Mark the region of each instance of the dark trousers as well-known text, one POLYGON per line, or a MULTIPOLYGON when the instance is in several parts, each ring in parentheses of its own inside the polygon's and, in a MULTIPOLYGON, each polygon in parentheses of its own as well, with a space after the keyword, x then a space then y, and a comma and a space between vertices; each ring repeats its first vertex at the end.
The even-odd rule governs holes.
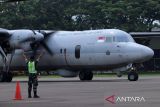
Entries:
POLYGON ((37 95, 37 91, 38 81, 37 74, 33 74, 31 73, 30 72, 29 76, 28 80, 29 78, 28 83, 28 95, 31 96, 32 87, 33 87, 33 91, 35 96, 37 95))

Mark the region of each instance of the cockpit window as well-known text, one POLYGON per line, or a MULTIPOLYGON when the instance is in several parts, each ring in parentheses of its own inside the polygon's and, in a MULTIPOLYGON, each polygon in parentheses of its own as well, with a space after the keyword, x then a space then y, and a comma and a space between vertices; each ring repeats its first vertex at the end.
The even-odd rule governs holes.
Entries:
POLYGON ((104 41, 108 42, 112 42, 113 40, 113 38, 111 37, 106 37, 106 40, 104 41))
POLYGON ((115 42, 129 42, 129 38, 125 36, 116 36, 115 38, 115 42))

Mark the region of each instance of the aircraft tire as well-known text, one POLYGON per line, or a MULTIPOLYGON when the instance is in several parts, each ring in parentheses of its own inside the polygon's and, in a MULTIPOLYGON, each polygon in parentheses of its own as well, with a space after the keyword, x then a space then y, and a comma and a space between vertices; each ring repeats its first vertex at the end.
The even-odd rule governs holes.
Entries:
POLYGON ((3 76, 1 72, 0 75, 0 82, 3 82, 3 76))
POLYGON ((7 75, 5 71, 4 73, 3 70, 0 74, 0 82, 6 82, 7 75))
POLYGON ((9 73, 8 71, 7 76, 6 82, 12 82, 13 75, 10 71, 9 73))
POLYGON ((88 71, 87 81, 88 80, 92 80, 93 76, 93 75, 92 71, 88 71))
POLYGON ((0 73, 0 82, 11 82, 13 77, 12 73, 8 72, 10 73, 5 72, 1 72, 3 73, 0 73))
POLYGON ((80 80, 82 81, 86 80, 85 71, 80 71, 79 76, 80 80))
POLYGON ((139 77, 137 72, 129 72, 128 75, 128 80, 131 81, 137 81, 139 77))
POLYGON ((80 80, 84 81, 85 80, 92 80, 93 76, 93 75, 92 71, 80 71, 79 76, 80 80))

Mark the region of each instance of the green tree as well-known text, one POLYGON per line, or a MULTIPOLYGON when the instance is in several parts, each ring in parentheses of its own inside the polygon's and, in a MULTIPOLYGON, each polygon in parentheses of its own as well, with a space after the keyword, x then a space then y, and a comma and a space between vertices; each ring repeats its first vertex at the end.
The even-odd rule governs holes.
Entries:
POLYGON ((79 30, 96 29, 100 29, 115 28, 124 30, 129 32, 132 31, 149 31, 154 27, 153 22, 160 19, 160 0, 104 0, 33 0, 27 0, 29 1, 11 3, 5 4, 0 4, 1 5, 0 10, 0 23, 1 23, 0 27, 11 29, 27 28, 28 29, 44 29, 65 30, 79 30))

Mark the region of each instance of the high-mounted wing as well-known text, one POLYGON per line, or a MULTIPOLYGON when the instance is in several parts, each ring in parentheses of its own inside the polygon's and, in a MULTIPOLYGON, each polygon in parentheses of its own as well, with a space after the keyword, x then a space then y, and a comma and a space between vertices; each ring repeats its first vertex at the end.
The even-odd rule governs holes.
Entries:
POLYGON ((13 2, 22 1, 27 1, 25 0, 0 0, 1 3, 9 2, 13 2))
POLYGON ((3 41, 8 39, 11 35, 9 34, 7 30, 1 29, 0 30, 0 42, 4 42, 3 41))

